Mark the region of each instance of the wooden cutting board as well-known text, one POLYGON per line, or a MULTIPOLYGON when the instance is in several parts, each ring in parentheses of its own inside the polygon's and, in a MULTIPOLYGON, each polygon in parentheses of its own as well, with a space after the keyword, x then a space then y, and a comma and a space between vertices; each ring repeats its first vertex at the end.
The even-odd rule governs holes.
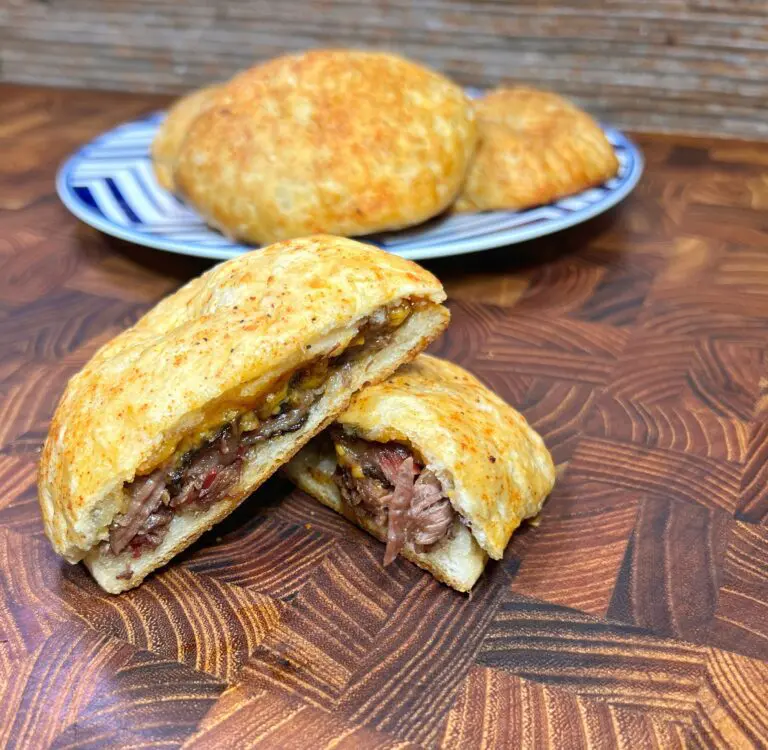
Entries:
POLYGON ((648 160, 647 176, 632 197, 606 217, 543 241, 430 264, 448 288, 454 324, 433 351, 466 366, 520 410, 547 441, 559 467, 559 480, 538 525, 517 533, 503 562, 492 564, 471 597, 457 594, 403 560, 383 569, 382 546, 276 478, 220 527, 136 591, 115 598, 101 592, 82 568, 61 562, 43 535, 36 499, 35 466, 49 420, 67 379, 107 340, 206 265, 112 241, 72 219, 54 196, 52 179, 58 162, 79 143, 120 121, 156 107, 158 100, 145 97, 0 86, 0 744, 10 747, 122 747, 427 748, 758 747, 768 739, 768 431, 768 218, 768 144, 649 135, 638 137, 648 160))

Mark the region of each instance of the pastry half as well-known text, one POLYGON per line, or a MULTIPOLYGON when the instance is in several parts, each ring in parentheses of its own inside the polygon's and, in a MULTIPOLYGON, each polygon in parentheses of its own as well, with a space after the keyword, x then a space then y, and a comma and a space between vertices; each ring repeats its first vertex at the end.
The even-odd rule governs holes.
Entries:
POLYGON ((516 411, 459 366, 423 354, 385 381, 362 390, 328 430, 311 441, 284 469, 290 479, 302 489, 386 543, 385 565, 399 553, 434 575, 439 580, 460 591, 469 591, 482 573, 488 558, 500 559, 515 529, 525 519, 537 515, 555 480, 554 464, 541 438, 516 411))
POLYGON ((134 325, 101 348, 69 384, 55 413, 40 461, 39 498, 46 532, 56 550, 71 563, 83 560, 102 587, 113 594, 135 586, 224 517, 346 407, 352 395, 364 385, 378 382, 414 356, 443 330, 449 319, 440 282, 418 265, 364 244, 327 235, 273 245, 216 266, 161 302, 134 325))

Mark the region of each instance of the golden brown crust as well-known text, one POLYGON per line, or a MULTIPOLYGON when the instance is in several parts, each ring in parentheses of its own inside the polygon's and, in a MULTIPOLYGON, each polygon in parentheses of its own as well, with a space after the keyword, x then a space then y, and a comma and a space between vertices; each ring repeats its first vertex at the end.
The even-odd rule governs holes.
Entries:
POLYGON ((336 422, 367 439, 380 442, 397 441, 413 446, 438 476, 451 478, 454 486, 449 495, 452 505, 468 522, 479 545, 494 559, 500 559, 513 532, 523 520, 536 515, 554 484, 555 472, 551 457, 540 437, 519 413, 458 365, 422 354, 414 361, 402 367, 386 381, 358 392, 336 422))
POLYGON ((456 198, 476 141, 473 108, 461 89, 442 76, 394 55, 350 50, 320 50, 279 58, 239 74, 225 86, 215 105, 195 120, 181 149, 175 178, 182 193, 210 223, 236 239, 261 243, 318 232, 352 236, 418 224, 443 210, 456 198))
POLYGON ((501 89, 494 91, 475 102, 479 142, 461 193, 454 207, 456 211, 464 212, 503 209, 517 210, 544 204, 602 183, 616 174, 619 166, 614 151, 599 125, 586 113, 556 94, 527 88, 501 89))
POLYGON ((175 164, 183 141, 193 120, 214 103, 214 96, 220 89, 220 85, 213 85, 192 92, 179 99, 172 105, 157 132, 151 146, 151 154, 154 171, 159 184, 167 190, 173 192, 175 188, 174 179, 175 164))
POLYGON ((55 414, 41 458, 39 494, 46 531, 57 550, 71 561, 79 560, 101 537, 119 508, 105 501, 142 467, 149 470, 171 440, 194 429, 205 417, 207 407, 224 395, 236 394, 245 382, 266 383, 317 355, 319 347, 309 349, 384 305, 402 298, 421 298, 437 303, 444 299, 442 288, 433 276, 415 264, 362 243, 328 236, 317 236, 271 246, 218 265, 162 301, 132 327, 102 347, 80 373, 70 381, 55 414))

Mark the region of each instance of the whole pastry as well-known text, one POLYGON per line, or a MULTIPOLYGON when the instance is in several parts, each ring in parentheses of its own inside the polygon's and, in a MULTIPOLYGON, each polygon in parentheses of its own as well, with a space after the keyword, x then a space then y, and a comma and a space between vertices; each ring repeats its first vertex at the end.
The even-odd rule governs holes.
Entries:
POLYGON ((176 187, 209 223, 233 238, 252 243, 263 243, 320 232, 351 236, 402 228, 425 221, 448 207, 458 195, 476 140, 473 108, 460 87, 438 74, 392 54, 345 50, 320 50, 279 58, 245 71, 226 84, 213 106, 195 119, 181 147, 174 175, 176 187))
POLYGON ((600 184, 616 174, 618 163, 613 149, 599 125, 586 113, 565 99, 553 93, 521 87, 495 90, 475 102, 479 142, 467 178, 455 207, 460 212, 495 210, 518 210, 544 204, 600 184))
POLYGON ((211 106, 214 100, 214 95, 221 88, 215 84, 192 92, 177 100, 170 109, 152 142, 151 153, 154 172, 159 184, 169 191, 174 191, 174 170, 179 151, 191 124, 197 116, 211 106))

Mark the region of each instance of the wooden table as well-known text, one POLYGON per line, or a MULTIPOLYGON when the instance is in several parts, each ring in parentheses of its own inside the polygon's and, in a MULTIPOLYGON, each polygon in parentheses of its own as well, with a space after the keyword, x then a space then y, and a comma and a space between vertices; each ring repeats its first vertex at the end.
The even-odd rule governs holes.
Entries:
POLYGON ((35 463, 63 384, 97 348, 206 264, 113 241, 71 218, 53 192, 54 169, 73 148, 105 128, 159 106, 158 98, 0 86, 0 624, 0 744, 15 747, 297 747, 595 748, 756 747, 768 739, 768 385, 768 144, 643 135, 648 172, 631 198, 603 218, 539 242, 430 264, 449 290, 454 325, 434 351, 466 366, 521 410, 545 438, 559 465, 559 481, 538 527, 519 531, 501 564, 492 564, 471 597, 459 595, 402 560, 384 571, 380 545, 278 479, 272 481, 220 527, 137 591, 118 597, 102 594, 82 568, 61 562, 43 535, 35 490, 35 463))

